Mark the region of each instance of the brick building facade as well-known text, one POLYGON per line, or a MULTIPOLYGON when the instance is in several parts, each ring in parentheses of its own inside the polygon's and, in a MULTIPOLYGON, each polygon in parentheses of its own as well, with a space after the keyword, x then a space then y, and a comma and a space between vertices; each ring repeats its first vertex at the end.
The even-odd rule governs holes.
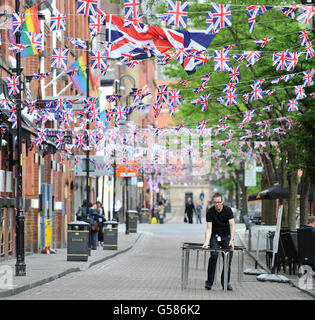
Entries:
MULTIPOLYGON (((25 216, 25 252, 39 252, 45 248, 45 227, 48 221, 52 226, 51 248, 65 247, 66 243, 66 237, 67 223, 74 220, 76 208, 75 202, 75 195, 79 197, 76 203, 81 203, 86 193, 86 179, 75 177, 73 170, 74 164, 73 156, 61 163, 61 151, 57 150, 52 143, 46 143, 39 147, 35 145, 30 151, 27 147, 30 137, 36 135, 36 128, 29 123, 26 129, 22 155, 23 183, 23 209, 25 216)), ((67 76, 63 76, 51 85, 47 86, 55 76, 59 74, 60 70, 51 71, 51 57, 53 48, 69 48, 69 67, 79 56, 87 54, 84 50, 78 50, 64 38, 67 37, 75 37, 85 39, 90 39, 87 16, 77 14, 77 6, 65 0, 57 0, 52 2, 52 7, 43 11, 45 17, 40 20, 41 31, 45 34, 44 39, 43 54, 26 57, 21 59, 21 65, 23 69, 22 82, 29 87, 32 98, 38 100, 50 98, 56 99, 58 93, 68 86, 62 93, 62 96, 75 97, 78 93, 73 85, 67 86, 70 82, 67 76), (47 10, 67 14, 66 25, 66 31, 55 36, 49 29, 47 10), (49 76, 41 82, 26 76, 50 71, 49 76)), ((16 167, 15 140, 16 132, 8 129, 0 142, 2 147, 0 151, 0 260, 7 259, 15 255, 16 167)), ((6 77, 13 75, 13 69, 9 62, 14 60, 14 54, 7 49, 10 43, 7 30, 1 30, 2 44, 0 48, 0 77, 3 90, 2 98, 7 98, 5 94, 6 88, 6 77)), ((11 8, 11 13, 15 11, 14 4, 8 0, 0 0, 1 8, 11 8)), ((45 128, 58 129, 57 121, 46 121, 45 128)), ((20 12, 24 11, 30 2, 25 0, 21 2, 20 12)), ((96 192, 92 190, 90 199, 91 203, 96 201, 96 192)), ((5 117, 1 116, 0 123, 2 127, 4 123, 5 117)), ((22 100, 26 99, 25 89, 22 93, 22 100)), ((70 130, 79 124, 72 123, 70 130)), ((93 187, 95 182, 93 177, 90 182, 93 187)))

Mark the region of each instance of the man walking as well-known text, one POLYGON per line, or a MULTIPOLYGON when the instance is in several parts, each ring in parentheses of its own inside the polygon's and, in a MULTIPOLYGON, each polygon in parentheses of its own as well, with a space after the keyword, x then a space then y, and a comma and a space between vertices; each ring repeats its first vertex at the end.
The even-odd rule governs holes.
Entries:
POLYGON ((185 216, 187 216, 189 224, 192 224, 193 222, 193 212, 197 213, 196 212, 196 210, 191 198, 190 196, 187 200, 187 202, 185 208, 185 216))
MULTIPOLYGON (((208 248, 209 242, 212 249, 216 249, 221 248, 226 249, 230 249, 229 256, 228 279, 228 283, 227 290, 232 290, 230 283, 231 261, 232 261, 234 246, 235 224, 233 213, 230 207, 223 205, 223 196, 219 193, 215 193, 213 196, 213 206, 208 209, 206 215, 206 221, 207 223, 205 235, 205 240, 202 248, 208 248)), ((212 251, 209 259, 208 268, 208 278, 205 285, 205 289, 210 290, 213 284, 218 255, 218 251, 212 251)), ((224 272, 224 267, 221 276, 221 284, 223 288, 224 272)))

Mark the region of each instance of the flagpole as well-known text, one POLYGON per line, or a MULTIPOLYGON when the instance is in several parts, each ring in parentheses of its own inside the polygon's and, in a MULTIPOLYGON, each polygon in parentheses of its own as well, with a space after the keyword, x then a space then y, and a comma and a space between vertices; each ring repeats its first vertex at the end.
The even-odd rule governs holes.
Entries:
MULTIPOLYGON (((17 115, 17 174, 16 202, 16 257, 15 272, 16 276, 26 276, 26 270, 24 246, 24 225, 25 217, 22 208, 22 185, 23 181, 22 176, 22 129, 21 98, 21 94, 20 89, 17 95, 17 101, 16 105, 17 115)), ((19 51, 16 55, 16 72, 17 76, 21 76, 21 57, 19 51)), ((15 33, 16 39, 16 43, 20 45, 20 38, 21 34, 19 30, 15 33)), ((16 13, 19 13, 20 7, 20 1, 16 0, 15 5, 16 13)))

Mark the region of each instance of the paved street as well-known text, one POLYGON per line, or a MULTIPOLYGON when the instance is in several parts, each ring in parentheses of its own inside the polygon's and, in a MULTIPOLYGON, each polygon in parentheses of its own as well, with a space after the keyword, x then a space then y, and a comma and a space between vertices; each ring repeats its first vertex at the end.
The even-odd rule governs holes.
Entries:
MULTIPOLYGON (((257 281, 255 276, 244 275, 244 282, 240 283, 237 280, 237 254, 233 260, 232 271, 232 284, 234 291, 225 293, 221 288, 219 278, 211 291, 205 291, 204 284, 206 275, 203 265, 203 258, 199 259, 198 270, 193 259, 190 265, 189 281, 187 289, 181 290, 181 242, 202 242, 204 238, 205 224, 196 224, 190 225, 182 223, 181 211, 179 209, 176 215, 165 224, 150 225, 146 224, 139 224, 139 230, 141 236, 131 249, 123 253, 83 271, 71 273, 53 281, 5 299, 16 300, 66 299, 145 300, 227 300, 312 300, 313 298, 290 284, 257 281)), ((244 268, 254 268, 254 262, 246 253, 244 268)), ((237 224, 238 233, 244 229, 244 224, 237 224)))

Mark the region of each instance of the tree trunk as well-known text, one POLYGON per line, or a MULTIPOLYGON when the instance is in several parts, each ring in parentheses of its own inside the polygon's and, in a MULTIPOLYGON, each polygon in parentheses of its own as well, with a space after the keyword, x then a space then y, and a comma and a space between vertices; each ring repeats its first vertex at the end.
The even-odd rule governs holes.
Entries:
POLYGON ((303 171, 303 174, 301 178, 301 184, 300 203, 300 227, 303 227, 307 222, 309 212, 308 211, 308 204, 310 184, 310 178, 307 172, 303 171))
POLYGON ((240 179, 239 172, 238 170, 234 171, 236 172, 236 197, 235 195, 236 199, 236 207, 239 211, 240 209, 240 179))
MULTIPOLYGON (((275 169, 273 165, 272 159, 270 157, 267 153, 265 153, 261 155, 263 162, 264 170, 265 176, 264 174, 264 179, 262 179, 262 190, 272 186, 277 182, 275 173, 275 169)), ((274 200, 262 200, 262 221, 269 225, 274 225, 276 220, 276 201, 274 200)))

